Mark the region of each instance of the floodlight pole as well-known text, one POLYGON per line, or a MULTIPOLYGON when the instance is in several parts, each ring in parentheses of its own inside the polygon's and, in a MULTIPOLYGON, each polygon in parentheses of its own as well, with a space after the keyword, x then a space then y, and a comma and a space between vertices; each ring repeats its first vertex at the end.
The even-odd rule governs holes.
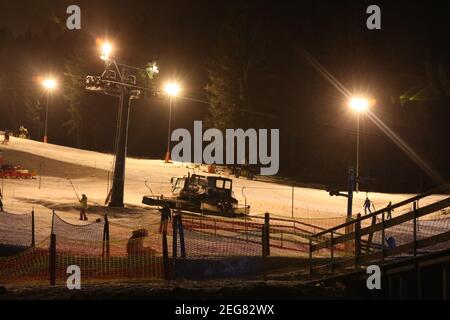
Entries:
POLYGON ((44 137, 43 142, 46 143, 48 142, 48 123, 49 107, 50 93, 50 89, 47 89, 46 106, 46 111, 45 124, 44 137))
POLYGON ((167 147, 165 159, 165 162, 168 163, 170 162, 170 149, 171 135, 172 117, 173 99, 173 98, 171 95, 169 98, 169 121, 168 128, 167 147))
POLYGON ((359 163, 360 145, 360 111, 358 111, 357 114, 357 137, 356 156, 356 177, 355 175, 356 183, 356 192, 359 192, 359 163))

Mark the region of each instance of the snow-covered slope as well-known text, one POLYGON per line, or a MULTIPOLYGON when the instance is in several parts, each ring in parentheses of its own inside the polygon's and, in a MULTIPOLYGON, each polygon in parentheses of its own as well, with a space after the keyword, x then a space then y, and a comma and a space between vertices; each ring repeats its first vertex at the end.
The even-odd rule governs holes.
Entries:
MULTIPOLYGON (((30 181, 18 181, 4 180, 5 205, 10 208, 17 209, 12 211, 28 210, 32 205, 41 206, 62 206, 76 203, 76 198, 67 178, 71 178, 79 193, 86 193, 91 203, 101 206, 105 200, 108 188, 108 177, 112 168, 112 155, 26 140, 13 138, 8 146, 0 145, 5 163, 18 164, 42 174, 42 178, 30 181)), ((126 166, 125 201, 128 206, 141 206, 142 196, 150 193, 144 182, 148 180, 154 194, 170 194, 170 177, 186 175, 189 170, 193 173, 193 165, 177 163, 167 165, 161 160, 155 160, 128 158, 126 166)), ((237 198, 244 204, 243 191, 253 214, 261 214, 265 212, 288 217, 292 216, 292 188, 284 185, 243 179, 234 179, 234 191, 237 198)), ((325 218, 342 216, 346 215, 346 199, 339 197, 330 197, 326 191, 307 188, 294 188, 294 216, 305 218, 325 218)), ((394 203, 412 196, 405 194, 390 194, 372 193, 368 195, 377 209, 386 206, 390 200, 394 203)), ((362 212, 362 204, 367 194, 361 192, 355 195, 354 213, 362 212)), ((434 201, 443 197, 433 196, 426 201, 434 201)), ((207 169, 203 165, 197 172, 207 169)))

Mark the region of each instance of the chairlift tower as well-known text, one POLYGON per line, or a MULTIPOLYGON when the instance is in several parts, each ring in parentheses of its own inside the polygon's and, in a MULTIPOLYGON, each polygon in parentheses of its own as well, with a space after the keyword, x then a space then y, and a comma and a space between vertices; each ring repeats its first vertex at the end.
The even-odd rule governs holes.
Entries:
POLYGON ((114 170, 112 188, 108 197, 110 207, 124 207, 124 195, 125 167, 126 159, 130 109, 132 100, 137 99, 148 98, 156 96, 156 91, 154 87, 154 77, 159 72, 155 62, 148 63, 146 68, 139 68, 119 63, 107 55, 102 54, 102 58, 105 62, 105 69, 100 76, 87 76, 86 81, 86 90, 119 98, 119 109, 117 123, 117 129, 115 145, 115 153, 114 170))

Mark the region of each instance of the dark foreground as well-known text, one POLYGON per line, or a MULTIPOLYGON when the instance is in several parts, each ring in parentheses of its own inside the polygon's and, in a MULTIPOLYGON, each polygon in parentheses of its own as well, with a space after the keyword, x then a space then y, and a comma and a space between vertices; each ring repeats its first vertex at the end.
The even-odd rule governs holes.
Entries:
POLYGON ((206 281, 198 282, 184 281, 182 282, 168 282, 116 283, 82 286, 82 290, 69 290, 63 286, 49 287, 51 286, 11 288, 0 290, 0 300, 87 300, 111 299, 116 300, 138 300, 142 299, 157 300, 173 300, 177 299, 192 300, 237 300, 241 299, 252 300, 331 299, 340 299, 345 298, 341 290, 305 285, 298 282, 280 281, 206 281))

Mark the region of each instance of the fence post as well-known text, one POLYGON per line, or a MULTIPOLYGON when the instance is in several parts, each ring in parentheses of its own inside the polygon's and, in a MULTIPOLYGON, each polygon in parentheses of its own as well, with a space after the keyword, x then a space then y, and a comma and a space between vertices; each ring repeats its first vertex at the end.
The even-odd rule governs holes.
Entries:
POLYGON ((55 210, 52 210, 52 218, 51 229, 51 233, 53 233, 54 229, 54 222, 55 210))
POLYGON ((381 242, 382 258, 382 262, 386 261, 385 260, 385 213, 383 210, 382 215, 382 225, 381 238, 381 242))
POLYGON ((330 264, 330 274, 333 274, 333 270, 334 256, 334 230, 331 230, 331 238, 330 236, 331 244, 331 249, 330 253, 331 257, 330 264))
POLYGON ((361 241, 360 234, 361 224, 360 217, 361 219, 361 214, 358 213, 357 218, 355 225, 355 269, 357 269, 358 268, 360 251, 361 251, 361 241))
POLYGON ((103 238, 103 256, 109 257, 110 252, 109 235, 109 221, 107 215, 105 215, 104 233, 103 238))
POLYGON ((269 213, 265 213, 265 223, 264 227, 265 231, 265 238, 266 255, 269 256, 270 256, 270 215, 269 213))
POLYGON ((162 234, 162 238, 163 254, 163 260, 164 272, 164 276, 165 280, 169 280, 170 278, 170 271, 169 256, 168 249, 167 236, 167 232, 165 229, 162 234))
POLYGON ((176 259, 177 257, 177 241, 178 223, 178 215, 175 215, 173 218, 172 222, 173 234, 173 258, 176 259))
POLYGON ((292 219, 294 219, 294 200, 295 202, 294 198, 295 199, 294 195, 295 191, 295 183, 293 183, 292 188, 292 219))
POLYGON ((34 208, 31 213, 31 223, 32 233, 31 246, 34 247, 35 245, 35 217, 34 208))
POLYGON ((183 224, 182 222, 182 218, 181 213, 178 217, 179 221, 178 220, 178 225, 180 236, 180 246, 181 256, 183 259, 187 259, 186 258, 185 241, 183 224))
POLYGON ((52 233, 50 237, 49 264, 49 271, 50 285, 54 286, 56 283, 56 234, 52 233))
POLYGON ((415 201, 413 204, 413 254, 415 258, 417 254, 417 206, 415 201))

